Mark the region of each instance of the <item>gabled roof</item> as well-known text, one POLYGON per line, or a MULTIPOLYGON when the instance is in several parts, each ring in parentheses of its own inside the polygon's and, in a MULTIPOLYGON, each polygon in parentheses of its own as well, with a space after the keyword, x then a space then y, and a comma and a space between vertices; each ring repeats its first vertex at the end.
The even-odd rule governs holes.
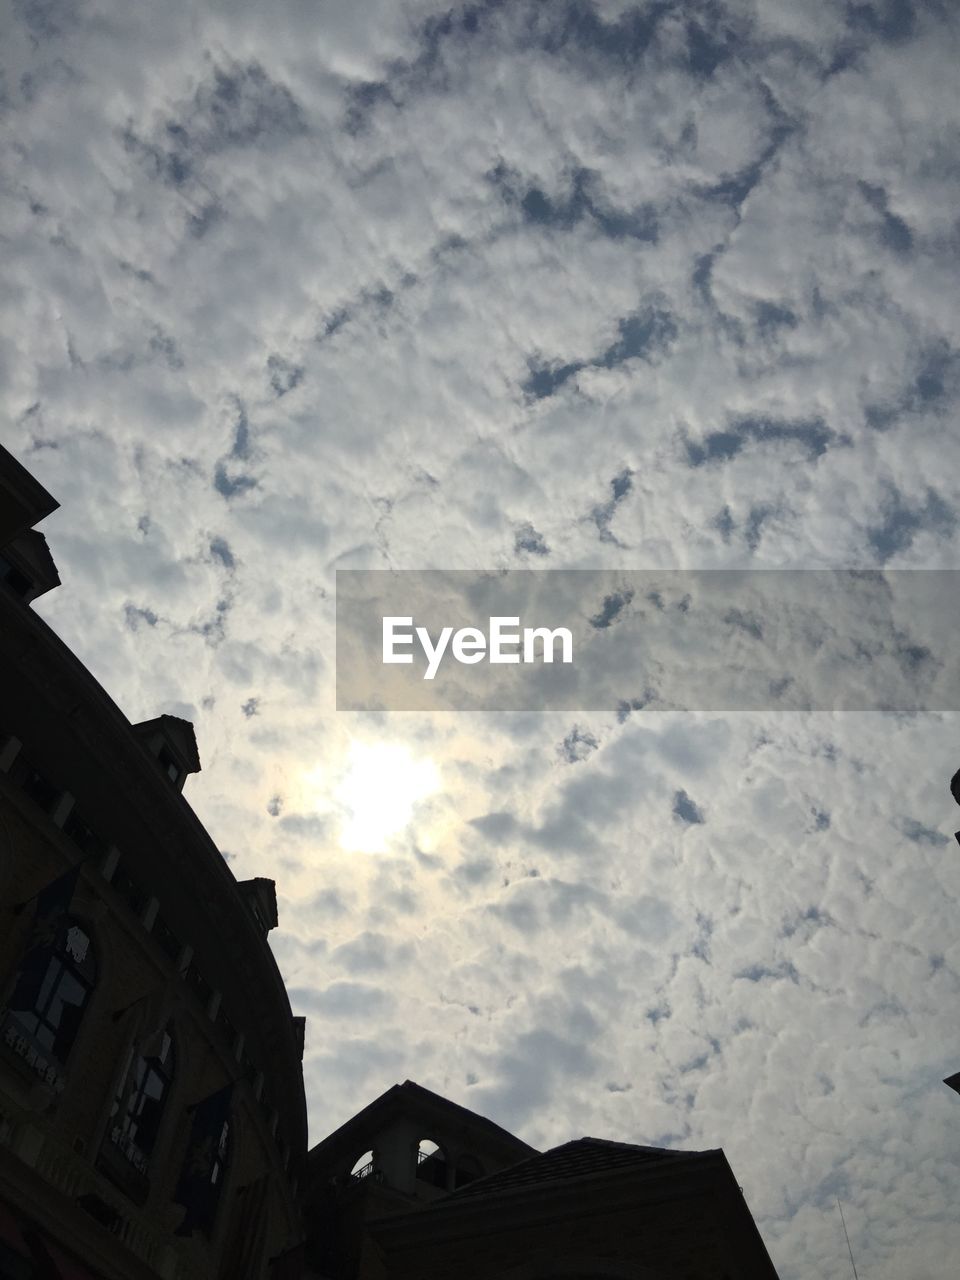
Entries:
POLYGON ((534 1148, 488 1119, 425 1088, 410 1080, 393 1086, 347 1121, 310 1151, 308 1157, 311 1163, 322 1165, 329 1159, 335 1159, 367 1136, 371 1136, 395 1119, 409 1117, 422 1121, 425 1126, 458 1124, 467 1127, 478 1136, 504 1149, 507 1159, 534 1152, 534 1148))
POLYGON ((672 1163, 698 1157, 704 1153, 680 1151, 624 1143, 588 1137, 584 1137, 532 1156, 504 1170, 474 1181, 454 1194, 457 1200, 467 1196, 491 1194, 554 1182, 640 1167, 648 1167, 659 1162, 672 1163))
MULTIPOLYGON (((516 1244, 515 1262, 534 1257, 545 1273, 560 1259, 583 1227, 589 1235, 594 1221, 604 1222, 609 1214, 636 1214, 639 1234, 611 1241, 618 1258, 646 1264, 653 1253, 659 1258, 657 1275, 692 1275, 691 1258, 696 1257, 696 1275, 731 1274, 754 1280, 776 1280, 776 1272, 722 1149, 678 1151, 585 1137, 530 1157, 410 1212, 380 1217, 370 1227, 385 1259, 386 1273, 406 1277, 433 1275, 440 1280, 453 1280, 468 1260, 488 1258, 493 1265, 504 1260, 498 1235, 516 1244)), ((598 1270, 591 1254, 590 1275, 598 1270)), ((587 1252, 596 1247, 595 1232, 587 1252)))

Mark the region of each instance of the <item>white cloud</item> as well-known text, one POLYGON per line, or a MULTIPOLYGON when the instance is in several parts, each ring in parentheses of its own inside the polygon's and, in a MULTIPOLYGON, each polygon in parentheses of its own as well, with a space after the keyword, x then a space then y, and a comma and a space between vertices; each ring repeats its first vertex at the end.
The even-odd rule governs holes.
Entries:
POLYGON ((831 4, 591 5, 454 8, 417 3, 313 6, 168 6, 145 24, 111 4, 88 10, 24 1, 6 12, 3 53, 5 286, 0 316, 1 401, 11 447, 64 504, 46 527, 65 584, 39 606, 133 719, 193 707, 204 768, 187 793, 240 875, 276 874, 282 899, 277 955, 308 1029, 306 1072, 315 1140, 396 1080, 412 1076, 546 1144, 582 1134, 725 1148, 785 1280, 846 1266, 834 1195, 840 1194, 862 1274, 942 1280, 955 1253, 956 1112, 939 1078, 960 1066, 948 1015, 958 997, 957 876, 947 781, 957 762, 951 717, 615 715, 501 718, 337 715, 334 708, 334 567, 688 567, 949 566, 957 560, 956 114, 956 25, 931 5, 831 4), (353 737, 379 738, 439 764, 443 785, 384 856, 347 855, 336 845, 335 785, 353 737), (701 811, 702 824, 673 817, 681 792, 701 811), (741 427, 759 419, 794 425, 776 436, 741 427), (657 313, 656 342, 630 321, 657 313), (303 771, 320 771, 313 798, 303 795, 303 771), (563 741, 598 744, 565 760, 563 741))

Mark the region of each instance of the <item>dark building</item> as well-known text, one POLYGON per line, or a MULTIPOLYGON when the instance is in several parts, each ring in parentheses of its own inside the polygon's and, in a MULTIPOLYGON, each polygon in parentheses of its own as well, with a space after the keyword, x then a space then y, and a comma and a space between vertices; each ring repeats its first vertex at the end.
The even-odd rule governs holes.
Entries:
POLYGON ((552 1280, 560 1276, 581 1280, 775 1280, 777 1276, 723 1151, 681 1152, 584 1137, 540 1154, 491 1122, 408 1081, 388 1091, 309 1152, 306 1219, 308 1275, 325 1280, 552 1280))
POLYGON ((336 1277, 365 1274, 370 1247, 369 1230, 371 1222, 434 1202, 490 1172, 502 1170, 534 1152, 531 1147, 490 1121, 408 1080, 388 1090, 310 1151, 308 1159, 307 1214, 310 1227, 309 1258, 316 1275, 336 1277))
POLYGON ((133 726, 87 670, 28 605, 60 581, 43 536, 32 527, 58 505, 10 455, 0 449, 0 1252, 0 1276, 8 1280, 214 1280, 257 1280, 294 1273, 302 1234, 298 1192, 304 1169, 306 1126, 302 1075, 303 1021, 294 1018, 266 934, 277 922, 274 882, 262 878, 239 884, 181 793, 186 777, 201 768, 191 724, 167 715, 133 726))
POLYGON ((34 527, 58 505, 34 479, 0 448, 0 1280, 374 1280, 775 1280, 775 1273, 722 1151, 676 1152, 587 1138, 541 1153, 488 1120, 409 1081, 393 1087, 307 1153, 302 1065, 305 1022, 294 1017, 266 936, 278 923, 274 882, 261 877, 239 883, 181 793, 187 776, 201 768, 192 725, 168 714, 132 725, 83 665, 28 606, 60 582, 44 538, 34 527))

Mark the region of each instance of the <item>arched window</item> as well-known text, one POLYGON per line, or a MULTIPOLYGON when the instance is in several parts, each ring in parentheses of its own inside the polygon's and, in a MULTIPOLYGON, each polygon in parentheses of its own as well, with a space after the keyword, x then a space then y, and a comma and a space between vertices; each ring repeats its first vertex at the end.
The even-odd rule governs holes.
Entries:
POLYGON ((210 1236, 224 1182, 229 1153, 231 1127, 230 1120, 230 1105, 233 1086, 231 1082, 188 1109, 193 1113, 191 1131, 174 1201, 187 1209, 183 1220, 174 1234, 185 1237, 198 1229, 210 1236))
POLYGON ((349 1177, 360 1180, 372 1175, 374 1171, 374 1155, 372 1150, 368 1150, 358 1157, 351 1169, 349 1177))
POLYGON ((77 1034, 85 1007, 96 984, 97 970, 91 938, 82 926, 70 916, 61 915, 40 928, 21 965, 8 1007, 11 1016, 37 1049, 60 1065, 64 1065, 77 1034))
POLYGON ((469 1154, 463 1154, 457 1161, 455 1170, 454 1185, 455 1189, 465 1186, 483 1176, 483 1169, 479 1161, 473 1156, 469 1154))
POLYGON ((442 1189, 446 1189, 447 1181, 447 1165, 446 1158, 442 1150, 436 1142, 423 1138, 418 1145, 416 1176, 418 1180, 442 1189))
POLYGON ((220 1129, 216 1142, 209 1178, 209 1184, 213 1194, 214 1208, 219 1199, 228 1155, 230 1128, 229 1120, 225 1119, 220 1129))
POLYGON ((145 1173, 155 1145, 174 1077, 175 1056, 171 1032, 169 1026, 155 1036, 135 1054, 125 1078, 119 1088, 111 1109, 110 1138, 136 1168, 145 1173))

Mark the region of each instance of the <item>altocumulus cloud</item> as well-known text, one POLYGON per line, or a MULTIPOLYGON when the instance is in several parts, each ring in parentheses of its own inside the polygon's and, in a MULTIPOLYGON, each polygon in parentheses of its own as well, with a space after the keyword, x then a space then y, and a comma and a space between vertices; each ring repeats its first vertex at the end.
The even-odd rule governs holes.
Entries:
MULTIPOLYGON (((134 720, 177 708, 195 718, 204 764, 188 795, 241 876, 276 875, 283 899, 276 949, 297 1010, 310 1016, 306 1069, 316 1139, 396 1080, 412 1076, 546 1144, 591 1132, 628 1140, 726 1147, 784 1279, 838 1273, 847 1264, 834 1204, 840 1194, 862 1275, 941 1280, 955 1269, 958 1117, 939 1079, 960 1064, 949 1011, 960 999, 955 937, 960 880, 946 780, 955 765, 956 725, 946 716, 674 715, 642 674, 585 725, 538 717, 350 718, 333 712, 335 568, 951 567, 956 564, 960 331, 955 293, 959 24, 940 3, 720 2, 394 3, 232 6, 229 29, 211 7, 175 0, 145 27, 119 3, 98 9, 21 0, 8 13, 2 50, 4 145, 0 398, 8 444, 63 504, 46 528, 65 584, 38 606, 134 720), (442 784, 383 856, 346 855, 338 846, 335 791, 352 736, 397 740, 440 763, 442 784)), ((671 603, 610 594, 590 612, 598 631, 671 603)), ((730 634, 766 620, 730 616, 730 634)))

